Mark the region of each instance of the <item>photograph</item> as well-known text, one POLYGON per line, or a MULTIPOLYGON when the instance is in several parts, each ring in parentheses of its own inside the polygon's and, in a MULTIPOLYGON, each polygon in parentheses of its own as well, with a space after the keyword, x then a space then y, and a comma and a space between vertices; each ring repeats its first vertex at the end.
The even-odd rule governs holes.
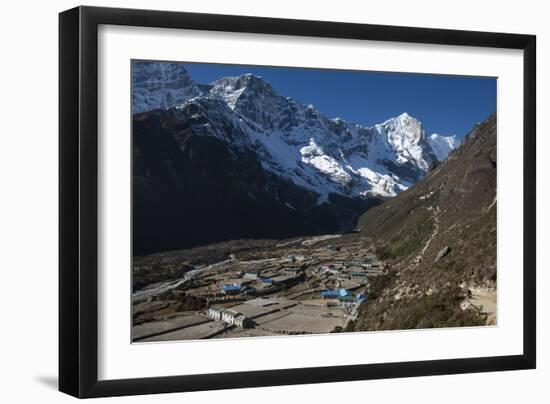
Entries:
POLYGON ((497 326, 497 77, 490 77, 269 66, 238 65, 154 60, 131 60, 132 253, 132 343, 230 338, 273 337, 317 334, 462 327, 497 326))

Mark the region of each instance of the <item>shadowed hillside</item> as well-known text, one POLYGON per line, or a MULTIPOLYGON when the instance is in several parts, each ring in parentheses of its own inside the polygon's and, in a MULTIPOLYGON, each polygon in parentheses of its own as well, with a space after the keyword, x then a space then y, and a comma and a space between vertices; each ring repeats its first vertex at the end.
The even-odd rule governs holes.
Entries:
POLYGON ((370 207, 379 203, 382 199, 378 197, 354 199, 331 193, 326 202, 317 204, 317 194, 283 177, 279 177, 264 169, 258 155, 250 149, 231 149, 228 143, 211 136, 198 136, 189 121, 182 118, 176 119, 173 111, 156 110, 135 115, 133 121, 134 151, 133 168, 133 251, 135 255, 184 248, 242 238, 285 238, 299 235, 346 231, 354 227, 356 218, 370 207))
POLYGON ((133 134, 133 255, 181 249, 238 239, 281 238, 330 233, 343 233, 353 229, 359 216, 372 207, 412 186, 460 143, 454 136, 429 135, 420 121, 406 112, 371 127, 348 122, 340 118, 329 118, 312 105, 307 105, 280 94, 264 79, 249 73, 234 77, 224 77, 205 86, 194 82, 182 63, 135 61, 132 66, 133 134))

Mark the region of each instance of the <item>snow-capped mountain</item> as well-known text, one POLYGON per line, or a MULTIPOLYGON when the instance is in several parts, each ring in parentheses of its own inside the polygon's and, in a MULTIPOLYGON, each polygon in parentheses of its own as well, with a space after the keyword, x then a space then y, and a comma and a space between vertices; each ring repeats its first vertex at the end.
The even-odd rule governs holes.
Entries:
POLYGON ((186 101, 203 93, 199 86, 190 78, 183 64, 179 63, 137 61, 133 62, 132 81, 133 113, 137 113, 160 108, 166 109, 186 101))
MULTIPOLYGON (((339 118, 330 119, 311 105, 306 105, 277 93, 266 80, 251 74, 221 78, 208 85, 196 84, 181 64, 158 62, 136 62, 133 67, 134 152, 135 180, 158 193, 169 183, 181 191, 188 182, 197 192, 204 187, 203 201, 211 197, 213 204, 220 203, 219 195, 214 196, 214 189, 226 194, 226 199, 234 201, 237 210, 247 208, 266 219, 265 215, 276 217, 284 229, 278 234, 289 235, 289 220, 311 233, 350 227, 355 217, 381 198, 393 197, 423 178, 439 160, 443 160, 458 143, 454 137, 428 136, 422 124, 415 118, 405 113, 372 127, 351 123, 339 118), (225 167, 223 172, 211 173, 217 165, 225 167), (329 225, 320 225, 320 220, 330 221, 329 225), (210 158, 218 158, 213 166, 210 158), (156 180, 154 172, 162 172, 156 180)), ((237 236, 258 237, 266 234, 250 234, 243 230, 237 236)), ((181 200, 179 208, 191 202, 181 200)), ((192 209, 203 209, 198 202, 192 209)))
POLYGON ((460 141, 454 136, 442 136, 438 134, 433 134, 428 137, 428 142, 437 158, 441 161, 447 158, 451 151, 455 149, 460 145, 460 141))
POLYGON ((304 105, 290 98, 281 96, 263 79, 252 74, 223 78, 213 82, 209 88, 200 87, 190 78, 182 64, 139 62, 134 67, 134 111, 139 112, 159 108, 167 109, 173 107, 180 112, 179 116, 183 118, 187 114, 202 114, 204 121, 195 127, 196 132, 253 148, 261 155, 264 168, 276 174, 291 179, 294 183, 319 193, 319 203, 326 201, 329 193, 337 193, 351 197, 375 195, 386 197, 394 196, 424 176, 437 160, 443 160, 458 143, 455 138, 437 135, 427 136, 420 122, 406 113, 370 128, 347 122, 341 119, 329 119, 311 105, 304 105), (227 121, 240 132, 240 136, 228 133, 224 125, 227 121))

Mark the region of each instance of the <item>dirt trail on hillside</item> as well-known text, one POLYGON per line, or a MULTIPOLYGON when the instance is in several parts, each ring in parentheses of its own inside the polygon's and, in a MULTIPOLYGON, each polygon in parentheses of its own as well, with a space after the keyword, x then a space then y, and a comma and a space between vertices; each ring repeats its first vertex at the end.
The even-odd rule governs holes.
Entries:
POLYGON ((496 318, 497 302, 497 295, 496 290, 481 290, 471 289, 472 296, 466 300, 466 301, 480 310, 480 312, 487 315, 487 325, 496 325, 497 317, 496 318))
POLYGON ((433 211, 434 211, 432 216, 434 221, 434 228, 430 236, 424 245, 422 249, 418 255, 413 259, 413 265, 416 267, 423 259, 425 253, 429 247, 434 238, 436 237, 439 232, 440 225, 439 220, 439 212, 440 210, 438 205, 433 211))

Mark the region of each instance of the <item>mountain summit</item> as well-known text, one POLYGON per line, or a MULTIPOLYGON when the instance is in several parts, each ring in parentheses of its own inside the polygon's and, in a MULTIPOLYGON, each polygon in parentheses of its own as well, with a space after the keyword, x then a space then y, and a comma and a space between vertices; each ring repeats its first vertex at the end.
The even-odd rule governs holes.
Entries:
POLYGON ((204 93, 199 86, 191 79, 183 64, 179 63, 133 61, 132 80, 133 114, 159 108, 166 109, 172 107, 204 93))
MULTIPOLYGON (((189 213, 180 209, 192 203, 191 192, 198 198, 193 208, 203 212, 212 197, 212 205, 205 215, 214 221, 212 210, 225 217, 235 216, 232 233, 226 237, 285 237, 299 234, 352 229, 356 216, 387 197, 394 197, 420 180, 458 145, 456 138, 437 135, 428 136, 420 121, 405 113, 369 128, 337 118, 330 119, 311 105, 306 105, 277 93, 269 83, 262 78, 251 74, 220 78, 209 85, 195 84, 182 64, 159 62, 135 62, 133 66, 133 88, 134 180, 137 194, 143 193, 143 213, 137 205, 137 214, 154 217, 161 213, 150 213, 159 208, 168 217, 154 219, 180 226, 179 218, 189 213), (219 205, 222 195, 227 205, 235 204, 231 213, 219 205), (176 207, 175 195, 180 195, 182 199, 176 207), (245 224, 253 220, 259 222, 256 226, 245 224)), ((195 236, 191 244, 209 241, 195 236)))

